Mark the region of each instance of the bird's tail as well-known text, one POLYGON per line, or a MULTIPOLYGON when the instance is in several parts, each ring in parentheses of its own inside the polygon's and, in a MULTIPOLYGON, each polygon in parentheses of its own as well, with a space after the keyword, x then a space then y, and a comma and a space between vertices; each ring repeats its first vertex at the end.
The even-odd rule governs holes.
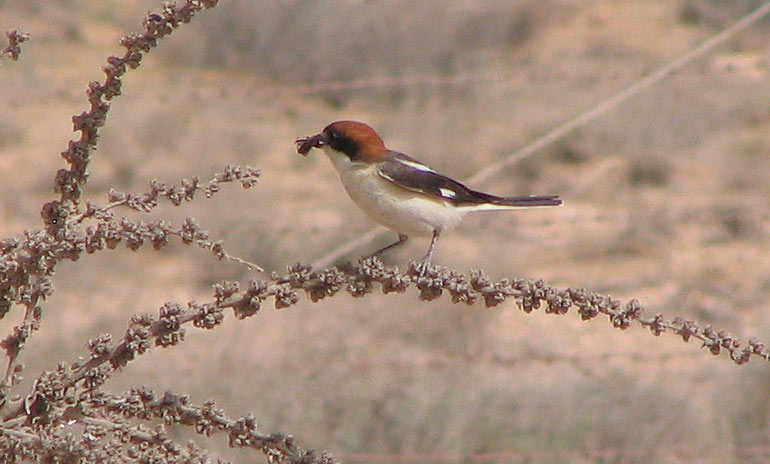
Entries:
POLYGON ((503 206, 524 207, 544 207, 559 206, 563 203, 558 195, 533 195, 529 196, 500 197, 492 201, 492 203, 503 206))
POLYGON ((470 203, 463 205, 459 205, 460 207, 464 206, 472 210, 492 210, 515 209, 559 206, 564 204, 558 195, 538 195, 524 196, 500 197, 479 192, 474 193, 480 194, 479 203, 470 203))

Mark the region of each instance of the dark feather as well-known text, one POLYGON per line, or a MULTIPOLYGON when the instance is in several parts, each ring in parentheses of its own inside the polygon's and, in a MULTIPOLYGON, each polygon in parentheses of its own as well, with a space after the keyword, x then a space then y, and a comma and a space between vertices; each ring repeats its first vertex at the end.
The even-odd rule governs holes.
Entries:
POLYGON ((437 173, 430 168, 408 156, 401 153, 390 151, 385 157, 379 169, 380 175, 403 188, 446 200, 457 206, 489 203, 498 205, 524 207, 551 206, 556 206, 562 203, 557 195, 534 196, 500 197, 473 190, 459 182, 437 173))
POLYGON ((391 151, 386 156, 379 169, 379 175, 406 189, 444 199, 455 204, 473 202, 478 202, 473 191, 457 181, 437 173, 421 163, 403 154, 391 151))
POLYGON ((523 196, 505 197, 499 198, 497 197, 491 202, 495 204, 501 205, 523 207, 537 207, 558 206, 563 203, 558 195, 532 195, 530 196, 523 196))
POLYGON ((380 175, 403 188, 446 200, 458 206, 488 203, 507 206, 525 207, 556 206, 563 204, 557 195, 543 195, 504 197, 496 196, 473 190, 459 182, 437 173, 417 160, 399 152, 389 151, 381 164, 379 171, 380 175))

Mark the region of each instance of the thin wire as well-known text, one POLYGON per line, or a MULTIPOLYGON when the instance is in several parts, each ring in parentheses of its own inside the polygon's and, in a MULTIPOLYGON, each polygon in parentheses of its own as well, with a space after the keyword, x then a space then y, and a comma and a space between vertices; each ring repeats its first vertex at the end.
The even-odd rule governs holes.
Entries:
POLYGON ((539 150, 563 137, 573 130, 584 125, 614 108, 664 79, 730 39, 736 34, 770 13, 770 1, 720 33, 712 37, 688 53, 665 65, 656 71, 590 110, 563 124, 526 146, 516 151, 507 157, 489 165, 468 179, 468 183, 477 183, 484 182, 498 172, 507 167, 531 156, 539 150))
MULTIPOLYGON (((505 168, 533 155, 543 148, 560 139, 575 129, 582 126, 613 109, 631 98, 651 87, 722 44, 770 13, 770 3, 769 1, 737 22, 684 55, 668 63, 651 74, 599 104, 593 109, 585 112, 555 128, 546 134, 504 158, 487 166, 469 178, 467 182, 475 184, 484 182, 505 168)), ((385 227, 379 226, 370 230, 360 237, 346 242, 331 251, 313 263, 316 268, 326 267, 350 252, 371 242, 386 231, 385 227)))

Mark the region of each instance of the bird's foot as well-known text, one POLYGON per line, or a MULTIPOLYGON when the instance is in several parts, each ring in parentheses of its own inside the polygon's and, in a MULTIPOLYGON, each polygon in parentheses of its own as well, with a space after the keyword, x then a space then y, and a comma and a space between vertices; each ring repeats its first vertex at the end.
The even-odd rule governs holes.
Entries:
POLYGON ((423 277, 431 271, 436 270, 433 269, 429 260, 423 260, 419 262, 411 261, 409 263, 409 273, 417 276, 418 277, 423 277))

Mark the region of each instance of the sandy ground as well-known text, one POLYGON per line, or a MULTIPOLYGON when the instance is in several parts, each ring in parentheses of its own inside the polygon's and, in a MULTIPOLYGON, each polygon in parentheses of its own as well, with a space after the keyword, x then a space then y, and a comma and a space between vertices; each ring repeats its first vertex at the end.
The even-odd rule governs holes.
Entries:
MULTIPOLYGON (((207 332, 190 329, 185 344, 141 357, 113 378, 108 388, 119 390, 141 384, 188 393, 198 402, 211 397, 232 414, 253 411, 263 430, 290 433, 304 446, 331 450, 348 462, 427 462, 464 462, 462 456, 501 453, 488 462, 760 462, 770 454, 768 372, 761 360, 740 367, 669 334, 656 338, 638 327, 619 332, 601 318, 584 324, 577 315, 523 314, 510 302, 492 310, 454 305, 446 298, 427 304, 407 295, 372 295, 360 300, 342 295, 314 305, 306 301, 285 311, 263 310, 258 316, 207 332), (585 450, 613 451, 606 460, 585 450)), ((295 261, 310 262, 374 226, 346 197, 331 166, 322 156, 298 157, 292 142, 339 118, 370 121, 391 148, 406 152, 457 178, 465 178, 612 95, 705 40, 739 17, 740 12, 703 2, 638 1, 532 2, 521 20, 531 28, 525 36, 489 35, 470 53, 443 36, 413 44, 395 41, 418 25, 384 27, 384 36, 403 46, 402 66, 416 71, 392 82, 384 78, 395 63, 372 60, 358 72, 344 42, 311 41, 303 52, 336 58, 330 47, 346 51, 322 78, 344 67, 346 80, 372 79, 372 86, 343 85, 316 91, 304 86, 325 81, 296 63, 297 75, 275 76, 284 64, 277 59, 260 69, 248 58, 271 54, 293 64, 292 34, 272 31, 272 51, 243 39, 243 26, 215 40, 212 33, 236 22, 238 6, 223 6, 179 30, 124 81, 124 95, 115 101, 93 162, 86 197, 103 203, 110 188, 140 192, 154 177, 169 183, 195 175, 206 178, 229 163, 262 168, 261 184, 250 191, 228 186, 219 195, 174 208, 165 205, 149 216, 179 222, 192 215, 234 254, 280 272, 295 261), (458 51, 453 72, 467 77, 453 81, 417 64, 409 49, 458 51)), ((480 267, 493 277, 541 278, 554 286, 587 288, 623 299, 638 298, 649 311, 695 319, 745 339, 753 336, 770 344, 770 219, 766 200, 770 191, 770 52, 765 22, 541 152, 473 187, 500 194, 559 193, 566 202, 562 209, 474 216, 439 242, 435 261, 462 271, 480 267)), ((119 6, 111 2, 20 3, 0 1, 0 26, 32 33, 19 62, 3 62, 0 77, 0 237, 15 236, 39 224, 40 205, 52 197, 52 181, 71 134, 71 116, 85 109, 84 89, 109 54, 119 53, 118 37, 134 28, 153 1, 119 6)), ((86 340, 106 331, 119 338, 132 314, 154 313, 165 301, 208 300, 211 284, 223 279, 248 280, 249 271, 178 243, 162 251, 117 249, 61 265, 41 330, 23 353, 28 383, 41 371, 84 354, 86 340)), ((415 240, 386 259, 399 267, 423 253, 427 242, 415 240)), ((200 440, 224 458, 247 459, 221 442, 200 440)), ((489 14, 482 9, 446 13, 447 19, 489 14)), ((5 335, 21 315, 13 312, 0 322, 5 335)), ((269 29, 270 20, 254 17, 254 35, 269 29)), ((385 243, 389 236, 350 255, 352 259, 385 243)), ((333 27, 325 17, 311 35, 333 27)), ((336 6, 362 12, 342 0, 336 6)), ((492 13, 504 2, 489 2, 492 13)))

